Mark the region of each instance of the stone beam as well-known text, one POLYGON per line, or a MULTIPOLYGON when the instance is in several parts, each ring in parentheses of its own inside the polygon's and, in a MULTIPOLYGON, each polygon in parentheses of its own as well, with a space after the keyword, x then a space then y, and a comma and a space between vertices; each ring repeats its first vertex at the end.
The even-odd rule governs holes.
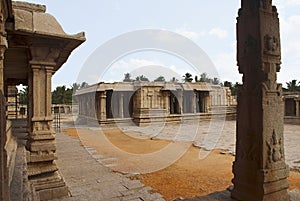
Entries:
POLYGON ((284 151, 283 128, 284 110, 282 96, 282 88, 280 84, 277 84, 276 74, 280 69, 281 59, 280 42, 278 13, 271 0, 242 0, 242 6, 239 12, 237 27, 237 33, 238 61, 239 71, 243 76, 243 84, 239 89, 238 96, 236 158, 233 167, 234 178, 233 180, 234 188, 231 195, 235 200, 252 201, 288 201, 289 197, 287 191, 289 185, 287 181, 289 174, 289 168, 285 163, 284 151))
POLYGON ((64 181, 59 174, 58 169, 55 163, 56 156, 55 133, 52 128, 51 101, 51 80, 54 68, 56 64, 55 61, 59 54, 60 49, 56 49, 47 47, 31 47, 30 50, 32 59, 29 63, 28 87, 29 91, 28 123, 29 127, 29 132, 28 149, 30 153, 27 159, 29 180, 35 188, 41 200, 45 200, 68 196, 68 191, 64 181))

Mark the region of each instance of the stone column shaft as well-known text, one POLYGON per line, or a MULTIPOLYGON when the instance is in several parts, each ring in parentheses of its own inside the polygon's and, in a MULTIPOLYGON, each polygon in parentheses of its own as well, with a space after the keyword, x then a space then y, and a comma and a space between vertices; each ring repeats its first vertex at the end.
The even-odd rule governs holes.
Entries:
POLYGON ((197 100, 197 96, 196 92, 193 92, 193 99, 192 103, 193 113, 197 113, 197 105, 196 107, 197 100))
POLYGON ((261 1, 246 0, 242 0, 242 7, 239 12, 237 31, 238 53, 238 60, 239 72, 243 74, 243 84, 239 89, 238 96, 236 157, 233 166, 234 179, 233 180, 234 188, 231 195, 237 200, 250 201, 290 201, 287 191, 289 185, 286 178, 289 176, 289 168, 285 163, 283 137, 283 111, 282 90, 281 85, 277 84, 276 79, 276 74, 280 69, 280 46, 279 21, 276 8, 272 6, 272 1, 260 0, 261 1))
POLYGON ((27 159, 29 180, 35 188, 41 200, 53 199, 68 195, 68 190, 62 178, 59 174, 58 169, 55 163, 56 158, 55 133, 52 128, 52 123, 53 119, 51 113, 51 81, 55 63, 53 58, 45 58, 45 55, 52 56, 57 55, 57 51, 47 48, 31 48, 33 59, 30 63, 28 79, 29 101, 28 115, 29 138, 27 147, 30 153, 27 159))
POLYGON ((164 107, 166 110, 166 114, 169 115, 170 113, 170 99, 169 101, 170 95, 169 97, 170 92, 169 91, 165 91, 164 94, 164 107))
POLYGON ((4 95, 4 54, 7 48, 7 42, 5 29, 5 25, 6 17, 3 13, 4 6, 1 2, 0 4, 0 58, 0 200, 7 201, 11 200, 10 199, 10 195, 8 183, 9 183, 7 163, 7 153, 5 149, 6 139, 6 99, 4 95))
POLYGON ((123 92, 120 92, 119 107, 119 114, 120 118, 124 118, 124 96, 123 92))
POLYGON ((296 108, 295 106, 296 112, 296 117, 299 117, 300 116, 300 112, 299 109, 300 111, 299 104, 300 101, 297 99, 296 101, 295 99, 296 108))
POLYGON ((106 91, 102 92, 101 91, 100 100, 100 107, 101 105, 100 110, 100 121, 106 121, 106 111, 107 113, 106 108, 106 91))

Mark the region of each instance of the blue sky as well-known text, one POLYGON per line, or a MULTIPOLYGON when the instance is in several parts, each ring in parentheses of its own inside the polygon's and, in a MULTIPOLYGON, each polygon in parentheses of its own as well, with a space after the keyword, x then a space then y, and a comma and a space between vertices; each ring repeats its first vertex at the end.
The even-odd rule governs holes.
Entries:
MULTIPOLYGON (((222 81, 241 82, 241 75, 238 74, 238 69, 236 65, 236 32, 235 27, 238 8, 240 7, 240 0, 212 0, 208 1, 200 0, 142 0, 91 0, 87 1, 71 0, 31 0, 28 2, 43 4, 47 6, 47 12, 55 16, 62 26, 66 33, 73 34, 83 31, 86 33, 87 41, 81 46, 73 52, 69 59, 57 73, 53 76, 53 88, 59 85, 66 85, 67 87, 78 80, 78 74, 82 70, 87 59, 98 47, 120 35, 129 32, 146 29, 160 29, 175 32, 184 36, 190 39, 194 42, 206 53, 213 63, 216 69, 217 73, 208 75, 211 77, 219 77, 222 81)), ((299 38, 300 34, 300 0, 277 0, 272 2, 278 7, 281 25, 282 61, 281 71, 278 75, 278 81, 284 84, 292 79, 296 79, 300 80, 300 42, 299 38)), ((133 53, 119 59, 110 67, 99 67, 106 68, 105 74, 98 75, 98 81, 116 81, 122 79, 124 73, 129 72, 134 76, 136 72, 146 74, 144 66, 160 66, 178 74, 177 75, 178 79, 186 72, 190 72, 194 75, 200 72, 195 72, 190 65, 171 55, 154 51, 142 51, 144 52, 133 53)), ((147 71, 157 71, 157 67, 149 70, 147 71)), ((165 76, 174 74, 166 72, 165 76)))

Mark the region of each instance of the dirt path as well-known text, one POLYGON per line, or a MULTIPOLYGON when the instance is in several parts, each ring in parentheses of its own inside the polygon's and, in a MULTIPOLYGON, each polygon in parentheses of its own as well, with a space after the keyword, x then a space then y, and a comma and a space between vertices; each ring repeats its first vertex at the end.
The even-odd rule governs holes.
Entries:
MULTIPOLYGON (((163 169, 148 173, 135 176, 132 179, 139 179, 147 186, 151 186, 153 190, 162 194, 166 200, 172 200, 178 198, 185 198, 209 194, 218 191, 222 191, 231 185, 231 179, 233 178, 232 169, 233 156, 228 154, 223 154, 223 150, 214 150, 204 159, 200 160, 198 156, 201 149, 189 145, 189 148, 181 158, 171 165, 163 169)), ((130 170, 140 165, 140 159, 136 160, 125 158, 128 155, 116 154, 112 149, 110 153, 111 148, 102 144, 103 139, 108 139, 114 146, 123 151, 133 154, 144 154, 154 153, 173 143, 169 141, 165 140, 137 139, 124 135, 119 129, 106 130, 99 132, 83 129, 78 130, 78 132, 74 129, 69 129, 65 131, 76 137, 80 137, 84 145, 92 147, 98 152, 93 154, 100 154, 106 157, 118 157, 118 165, 112 167, 113 170, 125 173, 130 170)), ((291 172, 291 176, 289 177, 290 189, 300 189, 300 173, 295 172, 291 172)), ((157 159, 157 164, 163 162, 162 159, 157 159)), ((148 166, 152 164, 141 164, 148 166)))

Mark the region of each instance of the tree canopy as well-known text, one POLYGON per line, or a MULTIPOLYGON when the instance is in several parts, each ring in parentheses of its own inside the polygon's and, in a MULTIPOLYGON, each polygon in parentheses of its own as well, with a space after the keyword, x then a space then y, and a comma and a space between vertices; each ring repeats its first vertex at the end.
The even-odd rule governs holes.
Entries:
POLYGON ((149 82, 149 79, 143 75, 138 76, 136 77, 136 81, 145 81, 149 82))
POLYGON ((157 77, 154 81, 155 82, 164 82, 165 80, 166 79, 162 76, 157 77))
POLYGON ((300 81, 298 81, 295 79, 291 80, 290 82, 286 82, 287 86, 287 87, 286 91, 290 91, 294 92, 296 91, 300 91, 300 81))
POLYGON ((187 72, 187 74, 186 72, 183 76, 183 81, 186 82, 192 82, 193 81, 192 74, 191 74, 187 72))

